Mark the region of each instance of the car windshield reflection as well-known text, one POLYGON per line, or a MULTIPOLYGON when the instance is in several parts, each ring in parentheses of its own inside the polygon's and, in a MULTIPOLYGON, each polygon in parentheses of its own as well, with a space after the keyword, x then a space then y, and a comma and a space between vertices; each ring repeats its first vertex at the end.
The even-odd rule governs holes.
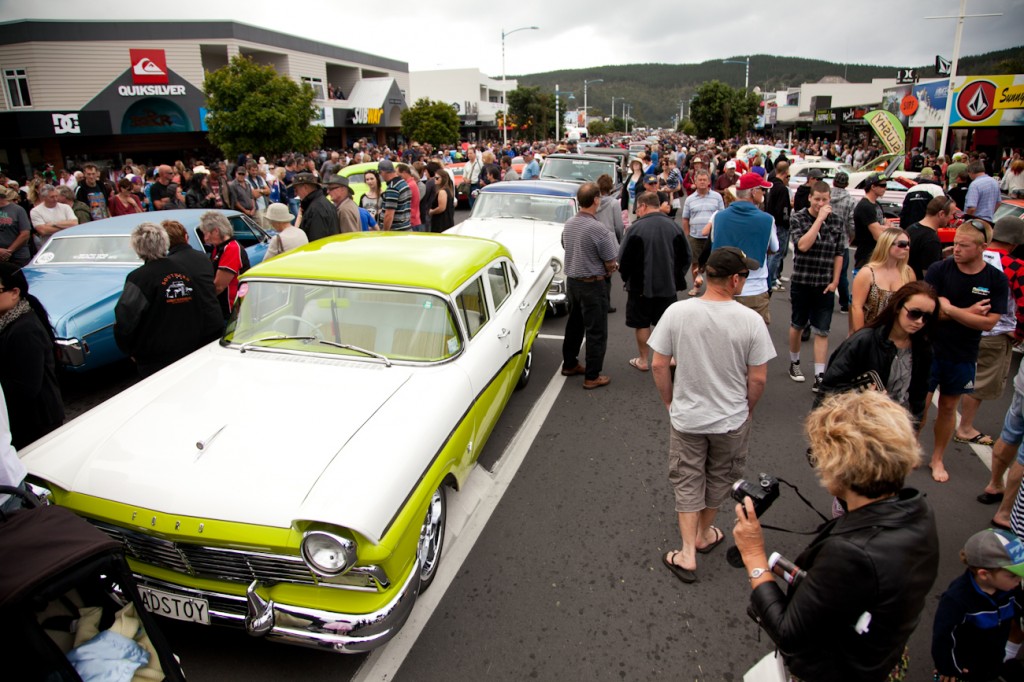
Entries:
POLYGON ((545 221, 562 224, 577 213, 574 199, 566 197, 495 192, 481 192, 478 196, 471 215, 471 219, 487 219, 510 218, 545 221))
POLYGON ((417 362, 438 362, 457 355, 462 347, 461 338, 446 301, 435 294, 316 283, 250 281, 242 284, 239 291, 240 299, 222 342, 246 350, 305 352, 364 358, 372 361, 376 358, 417 362))
POLYGON ((606 174, 614 179, 616 175, 616 165, 607 161, 559 158, 550 158, 545 160, 541 173, 541 179, 549 179, 566 180, 576 182, 596 182, 601 175, 606 174))
POLYGON ((98 264, 125 264, 138 265, 142 262, 132 248, 129 235, 87 235, 89 236, 53 237, 36 256, 33 265, 98 264))

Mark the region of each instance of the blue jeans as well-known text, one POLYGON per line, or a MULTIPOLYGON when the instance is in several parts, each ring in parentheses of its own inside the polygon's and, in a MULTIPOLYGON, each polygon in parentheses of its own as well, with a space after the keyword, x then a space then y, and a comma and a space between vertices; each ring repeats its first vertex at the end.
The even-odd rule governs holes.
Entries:
POLYGON ((770 287, 779 279, 785 258, 788 254, 790 239, 790 234, 789 230, 781 230, 776 226, 777 235, 779 240, 779 249, 776 253, 768 255, 768 260, 769 276, 768 281, 770 287))
POLYGON ((571 369, 577 366, 580 347, 586 336, 586 368, 585 379, 591 380, 597 379, 601 372, 607 344, 608 330, 608 289, 605 280, 586 282, 572 278, 567 278, 567 289, 569 312, 566 324, 563 346, 563 369, 571 369))
POLYGON ((850 280, 847 273, 849 264, 849 250, 847 247, 843 254, 842 266, 838 288, 839 304, 842 309, 848 309, 851 301, 850 280))

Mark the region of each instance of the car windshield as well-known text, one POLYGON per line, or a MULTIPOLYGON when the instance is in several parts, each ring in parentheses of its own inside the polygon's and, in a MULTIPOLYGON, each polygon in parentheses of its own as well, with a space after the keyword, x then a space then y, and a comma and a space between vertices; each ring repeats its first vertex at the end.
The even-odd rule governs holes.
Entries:
POLYGON ((481 192, 478 196, 471 215, 471 219, 491 219, 508 218, 531 219, 562 224, 577 213, 575 198, 567 197, 497 192, 481 192))
POLYGON ((540 179, 548 179, 565 180, 582 183, 587 182, 596 182, 601 175, 606 174, 615 179, 616 175, 616 165, 613 161, 598 159, 558 158, 547 158, 540 172, 540 179))
POLYGON ((254 280, 241 283, 239 291, 239 302, 222 341, 223 345, 232 345, 249 350, 303 352, 363 358, 372 361, 380 356, 395 361, 436 362, 457 355, 463 345, 448 304, 440 296, 424 292, 371 288, 321 282, 305 283, 254 280))
POLYGON ((55 237, 49 240, 36 256, 34 265, 51 265, 91 263, 98 264, 128 264, 137 265, 142 262, 131 247, 129 235, 83 235, 73 236, 55 237))
POLYGON ((1003 202, 998 205, 993 217, 993 221, 997 221, 1004 217, 1008 217, 1021 218, 1024 213, 1024 204, 1018 204, 1003 202))
POLYGON ((836 165, 820 165, 807 167, 799 169, 794 175, 794 177, 806 178, 811 170, 815 169, 819 170, 823 173, 823 177, 831 179, 835 177, 836 173, 841 171, 848 174, 854 172, 851 166, 842 164, 836 165))

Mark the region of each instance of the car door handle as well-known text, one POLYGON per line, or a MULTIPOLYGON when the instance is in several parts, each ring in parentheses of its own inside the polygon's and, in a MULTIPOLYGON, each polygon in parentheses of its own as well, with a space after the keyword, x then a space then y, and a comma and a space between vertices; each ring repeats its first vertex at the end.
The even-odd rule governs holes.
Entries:
POLYGON ((511 333, 509 329, 506 329, 504 327, 498 335, 499 339, 507 337, 511 333))
POLYGON ((530 307, 530 303, 529 300, 525 300, 520 304, 519 309, 520 311, 528 309, 530 307))

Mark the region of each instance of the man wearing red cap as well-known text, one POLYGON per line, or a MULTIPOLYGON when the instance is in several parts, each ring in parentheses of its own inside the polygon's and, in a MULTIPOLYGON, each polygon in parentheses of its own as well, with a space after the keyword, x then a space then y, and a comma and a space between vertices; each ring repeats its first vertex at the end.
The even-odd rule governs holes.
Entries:
POLYGON ((759 204, 763 203, 766 190, 771 188, 771 183, 756 173, 748 172, 740 177, 736 194, 737 199, 727 208, 716 215, 713 220, 712 241, 707 253, 722 247, 731 246, 738 248, 761 264, 760 268, 752 270, 736 300, 761 315, 766 324, 770 324, 768 269, 768 255, 779 250, 779 245, 774 218, 769 214, 760 210, 759 204))

